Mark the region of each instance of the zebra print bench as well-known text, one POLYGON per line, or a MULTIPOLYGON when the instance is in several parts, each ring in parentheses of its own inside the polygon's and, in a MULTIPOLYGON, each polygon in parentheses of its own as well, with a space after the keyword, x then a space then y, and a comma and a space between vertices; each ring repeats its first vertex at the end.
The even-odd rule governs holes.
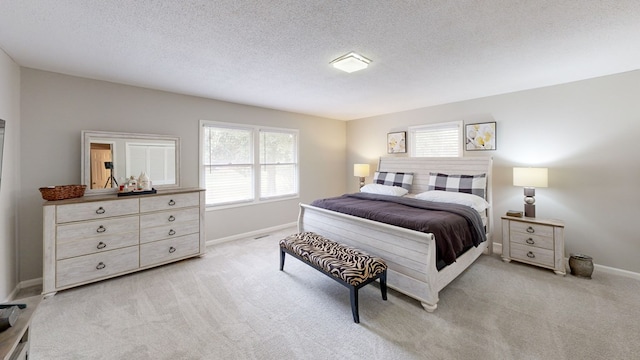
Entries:
POLYGON ((318 270, 350 289, 350 300, 354 322, 359 324, 358 303, 358 289, 378 279, 379 280, 383 300, 387 300, 387 291, 386 280, 387 266, 381 258, 372 256, 354 248, 337 243, 312 232, 304 232, 287 236, 279 242, 280 250, 280 270, 283 271, 285 258, 285 252, 289 254, 318 270))

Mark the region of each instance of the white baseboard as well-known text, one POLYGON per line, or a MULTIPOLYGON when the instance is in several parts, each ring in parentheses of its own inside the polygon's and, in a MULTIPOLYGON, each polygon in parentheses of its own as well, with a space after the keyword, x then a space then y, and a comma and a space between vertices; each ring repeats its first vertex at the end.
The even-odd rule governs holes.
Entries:
POLYGON ((297 222, 292 222, 294 223, 290 223, 276 226, 258 230, 217 239, 211 239, 206 241, 206 246, 208 246, 236 240, 244 238, 253 237, 288 228, 297 226, 297 222))
POLYGON ((493 242, 493 253, 502 255, 502 244, 493 242))
POLYGON ((20 291, 20 290, 34 286, 42 285, 42 278, 35 278, 37 279, 32 279, 20 282, 16 286, 13 290, 8 296, 6 300, 5 298, 2 302, 9 302, 15 300, 18 295, 20 291))
MULTIPOLYGON (((640 273, 633 272, 621 269, 606 266, 597 264, 594 263, 594 271, 600 271, 604 273, 612 274, 640 280, 640 273)), ((498 254, 502 254, 502 244, 496 243, 494 241, 493 248, 494 253, 498 254)), ((565 258, 565 265, 567 269, 567 273, 570 273, 568 264, 569 258, 565 258)))
POLYGON ((621 269, 606 266, 602 265, 594 264, 594 272, 596 271, 600 271, 604 273, 607 273, 626 277, 631 278, 638 280, 640 280, 640 273, 633 272, 621 269))

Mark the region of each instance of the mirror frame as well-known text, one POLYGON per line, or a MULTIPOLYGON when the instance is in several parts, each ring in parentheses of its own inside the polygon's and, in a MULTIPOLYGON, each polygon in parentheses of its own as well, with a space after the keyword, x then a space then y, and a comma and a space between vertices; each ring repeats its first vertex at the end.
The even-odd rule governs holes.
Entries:
POLYGON ((88 195, 92 195, 117 193, 118 189, 114 188, 102 189, 91 189, 90 147, 92 139, 98 138, 101 139, 116 139, 147 140, 158 140, 171 141, 175 142, 175 173, 176 183, 169 185, 153 185, 157 189, 172 189, 180 187, 180 138, 172 136, 162 135, 116 132, 94 131, 83 130, 81 133, 81 185, 87 185, 85 192, 88 195))

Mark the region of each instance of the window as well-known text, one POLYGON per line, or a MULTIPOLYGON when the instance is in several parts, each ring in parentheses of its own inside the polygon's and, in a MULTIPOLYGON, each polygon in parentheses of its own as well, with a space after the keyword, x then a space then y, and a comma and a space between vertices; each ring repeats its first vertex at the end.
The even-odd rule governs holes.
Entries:
POLYGON ((156 143, 126 143, 125 151, 126 153, 126 174, 134 175, 137 177, 138 171, 143 171, 152 179, 154 185, 170 185, 176 183, 175 174, 175 155, 176 151, 174 142, 169 143, 160 142, 156 143))
POLYGON ((253 203, 285 197, 298 196, 298 130, 265 128, 207 121, 201 121, 201 182, 206 190, 206 205, 216 206, 246 203, 253 203))
POLYGON ((409 127, 409 157, 459 157, 463 155, 462 140, 462 121, 440 123, 409 127))

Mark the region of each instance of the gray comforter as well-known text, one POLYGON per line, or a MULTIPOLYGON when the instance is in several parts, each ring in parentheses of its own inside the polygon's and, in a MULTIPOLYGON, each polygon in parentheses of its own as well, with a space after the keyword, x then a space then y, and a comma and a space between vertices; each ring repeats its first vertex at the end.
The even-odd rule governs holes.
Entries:
POLYGON ((477 246, 482 242, 487 240, 481 217, 478 212, 468 206, 446 203, 439 203, 410 198, 362 193, 353 193, 331 198, 316 200, 311 205, 322 208, 355 216, 427 233, 433 233, 436 240, 436 256, 438 261, 448 265, 455 262, 457 256, 472 246, 477 246))

